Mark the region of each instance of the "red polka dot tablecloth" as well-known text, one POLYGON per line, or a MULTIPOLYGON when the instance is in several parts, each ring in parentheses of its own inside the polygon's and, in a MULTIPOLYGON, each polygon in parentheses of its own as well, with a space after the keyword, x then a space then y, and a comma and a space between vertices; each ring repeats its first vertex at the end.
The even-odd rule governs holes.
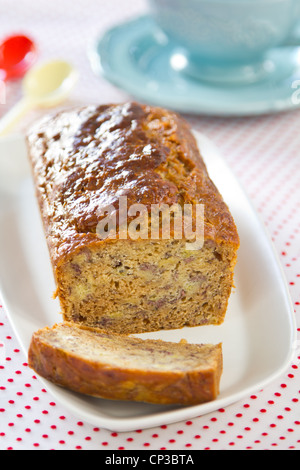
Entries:
MULTIPOLYGON (((0 450, 7 450, 77 450, 207 450, 300 450, 300 347, 294 360, 283 374, 264 389, 229 406, 190 420, 148 429, 139 429, 129 432, 112 432, 78 420, 47 392, 33 372, 27 365, 27 360, 12 329, 7 311, 0 307, 0 450)), ((241 182, 261 217, 274 243, 287 280, 294 308, 294 312, 299 332, 300 320, 300 111, 276 115, 245 118, 220 118, 200 116, 187 116, 193 127, 206 135, 218 146, 227 162, 241 182)), ((71 98, 72 102, 114 102, 128 100, 128 95, 92 73, 86 54, 86 46, 92 39, 112 25, 144 12, 146 5, 144 1, 100 0, 96 2, 91 0, 58 0, 33 2, 29 0, 20 0, 12 5, 10 0, 2 0, 0 7, 0 31, 3 36, 12 32, 21 31, 31 34, 38 43, 40 58, 63 57, 73 62, 80 70, 80 80, 71 98)), ((6 105, 1 105, 1 115, 21 97, 20 82, 13 82, 6 87, 6 105)))

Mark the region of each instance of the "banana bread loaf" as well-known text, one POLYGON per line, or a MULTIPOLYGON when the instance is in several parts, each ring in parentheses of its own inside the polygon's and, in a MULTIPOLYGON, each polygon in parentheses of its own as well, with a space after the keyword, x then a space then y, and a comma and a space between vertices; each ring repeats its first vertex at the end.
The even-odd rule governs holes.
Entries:
POLYGON ((160 108, 131 103, 84 107, 65 111, 45 118, 32 128, 27 138, 29 154, 36 191, 52 263, 63 320, 128 334, 206 324, 219 324, 223 322, 233 283, 233 274, 239 242, 238 234, 232 215, 209 176, 193 135, 186 121, 175 113, 160 108), (181 225, 175 229, 176 214, 169 212, 170 229, 169 234, 162 227, 167 208, 174 207, 182 211, 181 225), (180 239, 178 230, 190 226, 190 234, 197 236, 197 223, 201 219, 203 237, 197 249, 185 231, 180 239), (126 201, 126 208, 135 208, 135 213, 129 210, 124 224, 121 202, 126 201), (153 208, 163 208, 157 220, 154 216, 153 208), (193 208, 187 224, 186 207, 193 208), (199 207, 204 207, 204 213, 194 211, 199 207), (115 222, 116 231, 110 222, 115 222))
POLYGON ((213 400, 219 393, 219 387, 222 370, 222 345, 200 345, 184 343, 174 343, 157 340, 143 339, 111 333, 64 322, 51 328, 46 327, 33 334, 28 356, 29 366, 40 375, 56 384, 80 393, 113 400, 126 400, 162 404, 192 405, 213 400))

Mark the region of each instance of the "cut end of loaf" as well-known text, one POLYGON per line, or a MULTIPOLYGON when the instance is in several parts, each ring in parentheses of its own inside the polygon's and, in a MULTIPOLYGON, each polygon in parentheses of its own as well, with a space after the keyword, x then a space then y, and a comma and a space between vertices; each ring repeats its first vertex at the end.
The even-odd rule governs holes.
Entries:
POLYGON ((217 245, 211 241, 205 243, 201 250, 193 251, 187 250, 184 242, 179 240, 150 241, 118 241, 104 245, 87 247, 77 253, 57 271, 59 289, 58 294, 61 301, 64 320, 101 328, 118 333, 139 333, 164 329, 170 329, 210 324, 221 324, 224 320, 233 280, 233 267, 235 256, 234 249, 225 245, 217 245))

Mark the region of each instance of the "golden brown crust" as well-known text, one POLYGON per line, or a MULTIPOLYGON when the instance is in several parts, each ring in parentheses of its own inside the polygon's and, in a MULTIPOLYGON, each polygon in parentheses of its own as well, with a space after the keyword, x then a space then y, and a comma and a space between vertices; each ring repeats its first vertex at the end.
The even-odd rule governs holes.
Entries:
MULTIPOLYGON (((73 328, 71 324, 66 323, 62 325, 55 325, 52 329, 46 328, 38 331, 33 334, 28 357, 29 365, 40 375, 56 384, 80 393, 113 400, 126 400, 162 404, 194 405, 212 400, 218 396, 220 379, 222 372, 222 345, 211 346, 191 345, 179 343, 174 346, 171 342, 169 346, 177 349, 179 354, 178 365, 174 371, 174 360, 170 362, 170 370, 162 369, 143 369, 132 361, 129 366, 125 363, 125 359, 120 356, 119 365, 112 365, 101 360, 101 348, 99 344, 99 360, 89 359, 77 351, 76 347, 69 348, 67 342, 73 333, 80 343, 79 328, 73 328), (188 354, 190 348, 193 355, 199 355, 199 367, 190 368, 186 370, 180 370, 181 362, 180 355, 188 354), (51 336, 55 329, 66 328, 66 344, 57 343, 51 336), (208 366, 201 364, 201 354, 210 354, 213 358, 208 366), (201 347, 210 350, 202 353, 201 347)), ((129 353, 136 352, 138 348, 151 347, 155 359, 156 348, 162 347, 168 352, 168 343, 157 341, 135 339, 123 337, 122 341, 124 341, 129 353)), ((116 339, 116 348, 121 337, 121 335, 109 335, 112 340, 116 339)), ((89 329, 95 335, 102 331, 89 329)), ((86 337, 81 340, 86 342, 86 337)))
POLYGON ((193 136, 187 123, 175 113, 158 108, 134 103, 127 103, 118 105, 88 106, 73 110, 62 112, 52 117, 47 117, 34 127, 28 137, 28 147, 37 194, 54 269, 81 247, 103 243, 95 233, 98 220, 97 214, 102 207, 111 204, 117 206, 119 196, 124 195, 128 196, 128 205, 138 202, 148 205, 158 203, 201 203, 205 204, 205 239, 210 239, 218 243, 227 243, 238 248, 239 240, 234 221, 220 194, 209 177, 193 136))

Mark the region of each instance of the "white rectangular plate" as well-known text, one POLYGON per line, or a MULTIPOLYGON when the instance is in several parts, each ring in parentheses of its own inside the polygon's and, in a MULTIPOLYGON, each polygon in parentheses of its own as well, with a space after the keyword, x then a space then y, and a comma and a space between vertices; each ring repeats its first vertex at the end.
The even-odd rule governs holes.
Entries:
MULTIPOLYGON (((211 176, 227 203, 236 221, 241 243, 235 274, 235 289, 231 296, 225 321, 221 326, 205 326, 138 335, 175 342, 185 337, 190 343, 223 342, 224 366, 219 397, 211 402, 191 407, 159 406, 141 403, 119 402, 93 398, 73 393, 41 379, 44 385, 58 402, 76 416, 97 426, 120 432, 152 427, 193 418, 226 406, 264 387, 283 373, 293 358, 296 346, 296 330, 292 306, 284 276, 271 243, 248 198, 214 146, 205 136, 196 134, 201 151, 211 176)), ((26 354, 28 349, 32 333, 38 329, 61 321, 58 302, 52 298, 55 287, 46 244, 27 162, 26 149, 22 136, 14 136, 0 141, 0 290, 3 302, 15 332, 26 354)))

